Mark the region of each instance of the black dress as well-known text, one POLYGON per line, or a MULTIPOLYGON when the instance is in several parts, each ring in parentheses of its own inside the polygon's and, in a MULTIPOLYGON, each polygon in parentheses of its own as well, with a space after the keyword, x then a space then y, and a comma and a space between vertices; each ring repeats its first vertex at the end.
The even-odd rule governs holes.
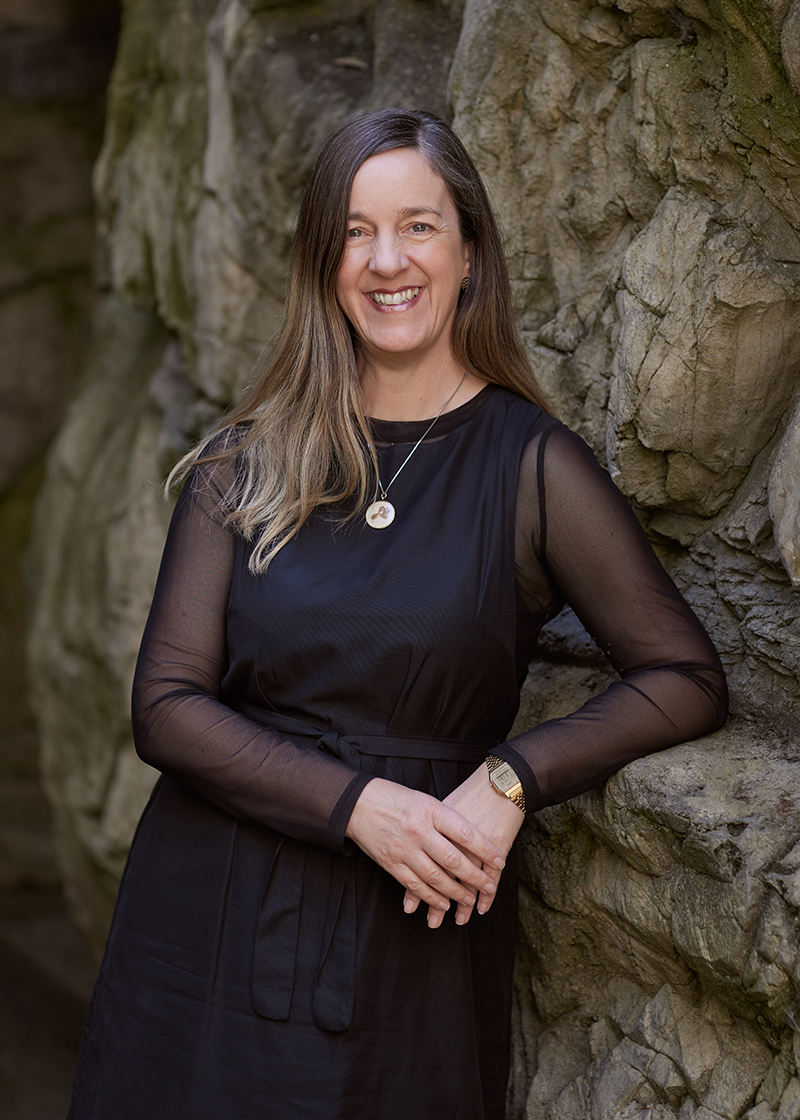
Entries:
MULTIPOLYGON (((70 1120, 435 1120, 503 1120, 517 885, 511 857, 491 912, 457 928, 450 915, 439 930, 428 930, 424 912, 403 914, 401 887, 344 837, 350 813, 365 784, 376 774, 443 798, 491 751, 510 760, 523 779, 529 811, 587 789, 634 757, 713 729, 725 715, 725 683, 711 643, 649 550, 633 514, 578 439, 527 402, 492 386, 439 420, 391 488, 397 520, 382 531, 316 514, 259 578, 247 572, 248 546, 223 528, 218 506, 227 484, 222 470, 196 471, 176 507, 137 671, 133 723, 140 755, 163 771, 134 840, 81 1051, 70 1120), (578 712, 505 743, 538 630, 568 599, 624 678, 578 712)), ((375 421, 382 479, 391 478, 425 426, 375 421)))

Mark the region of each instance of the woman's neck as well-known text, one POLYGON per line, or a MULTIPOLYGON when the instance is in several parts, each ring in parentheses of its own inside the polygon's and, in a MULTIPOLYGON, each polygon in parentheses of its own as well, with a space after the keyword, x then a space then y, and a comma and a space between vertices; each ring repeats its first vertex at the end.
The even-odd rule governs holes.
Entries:
POLYGON ((452 362, 435 370, 420 368, 393 369, 366 367, 361 374, 361 384, 365 411, 368 416, 381 420, 400 421, 424 420, 435 415, 440 410, 449 411, 467 402, 483 388, 487 382, 452 362))

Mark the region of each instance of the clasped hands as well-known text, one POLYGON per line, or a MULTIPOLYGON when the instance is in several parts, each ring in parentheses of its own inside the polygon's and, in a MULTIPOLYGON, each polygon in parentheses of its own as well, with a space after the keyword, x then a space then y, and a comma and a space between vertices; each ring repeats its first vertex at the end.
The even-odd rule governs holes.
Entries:
POLYGON ((422 902, 428 906, 428 926, 438 928, 453 901, 456 905, 456 924, 466 924, 475 905, 481 915, 491 907, 506 858, 525 816, 518 807, 491 787, 485 763, 442 802, 426 794, 380 778, 371 780, 361 793, 352 814, 346 833, 359 847, 405 887, 404 910, 412 914, 422 902))

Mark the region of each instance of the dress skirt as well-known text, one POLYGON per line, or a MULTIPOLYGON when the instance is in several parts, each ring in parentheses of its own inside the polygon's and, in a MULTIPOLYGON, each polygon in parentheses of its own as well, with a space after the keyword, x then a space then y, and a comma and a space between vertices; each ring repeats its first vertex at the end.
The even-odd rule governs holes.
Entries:
POLYGON ((162 777, 142 818, 124 877, 112 931, 90 1011, 69 1120, 408 1120, 504 1120, 508 1069, 511 977, 514 947, 516 876, 509 860, 492 910, 457 928, 451 913, 437 931, 427 928, 424 907, 411 916, 402 914, 403 888, 359 851, 346 855, 308 846, 239 821, 162 777), (265 914, 264 901, 282 878, 299 873, 301 878, 283 906, 301 908, 298 924, 283 912, 265 914), (283 873, 277 865, 287 845, 294 847, 283 873))

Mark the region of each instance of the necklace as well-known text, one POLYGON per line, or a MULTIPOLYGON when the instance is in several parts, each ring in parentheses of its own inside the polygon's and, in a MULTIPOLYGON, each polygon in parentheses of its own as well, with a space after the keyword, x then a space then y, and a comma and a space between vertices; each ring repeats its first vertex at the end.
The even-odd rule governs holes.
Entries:
POLYGON ((463 376, 453 392, 447 399, 433 417, 430 424, 404 460, 388 484, 384 487, 378 476, 378 484, 380 497, 367 508, 365 516, 367 525, 374 529, 382 529, 389 526, 395 520, 395 508, 387 499, 387 492, 433 427, 438 419, 457 394, 466 379, 467 371, 465 370, 463 376))

